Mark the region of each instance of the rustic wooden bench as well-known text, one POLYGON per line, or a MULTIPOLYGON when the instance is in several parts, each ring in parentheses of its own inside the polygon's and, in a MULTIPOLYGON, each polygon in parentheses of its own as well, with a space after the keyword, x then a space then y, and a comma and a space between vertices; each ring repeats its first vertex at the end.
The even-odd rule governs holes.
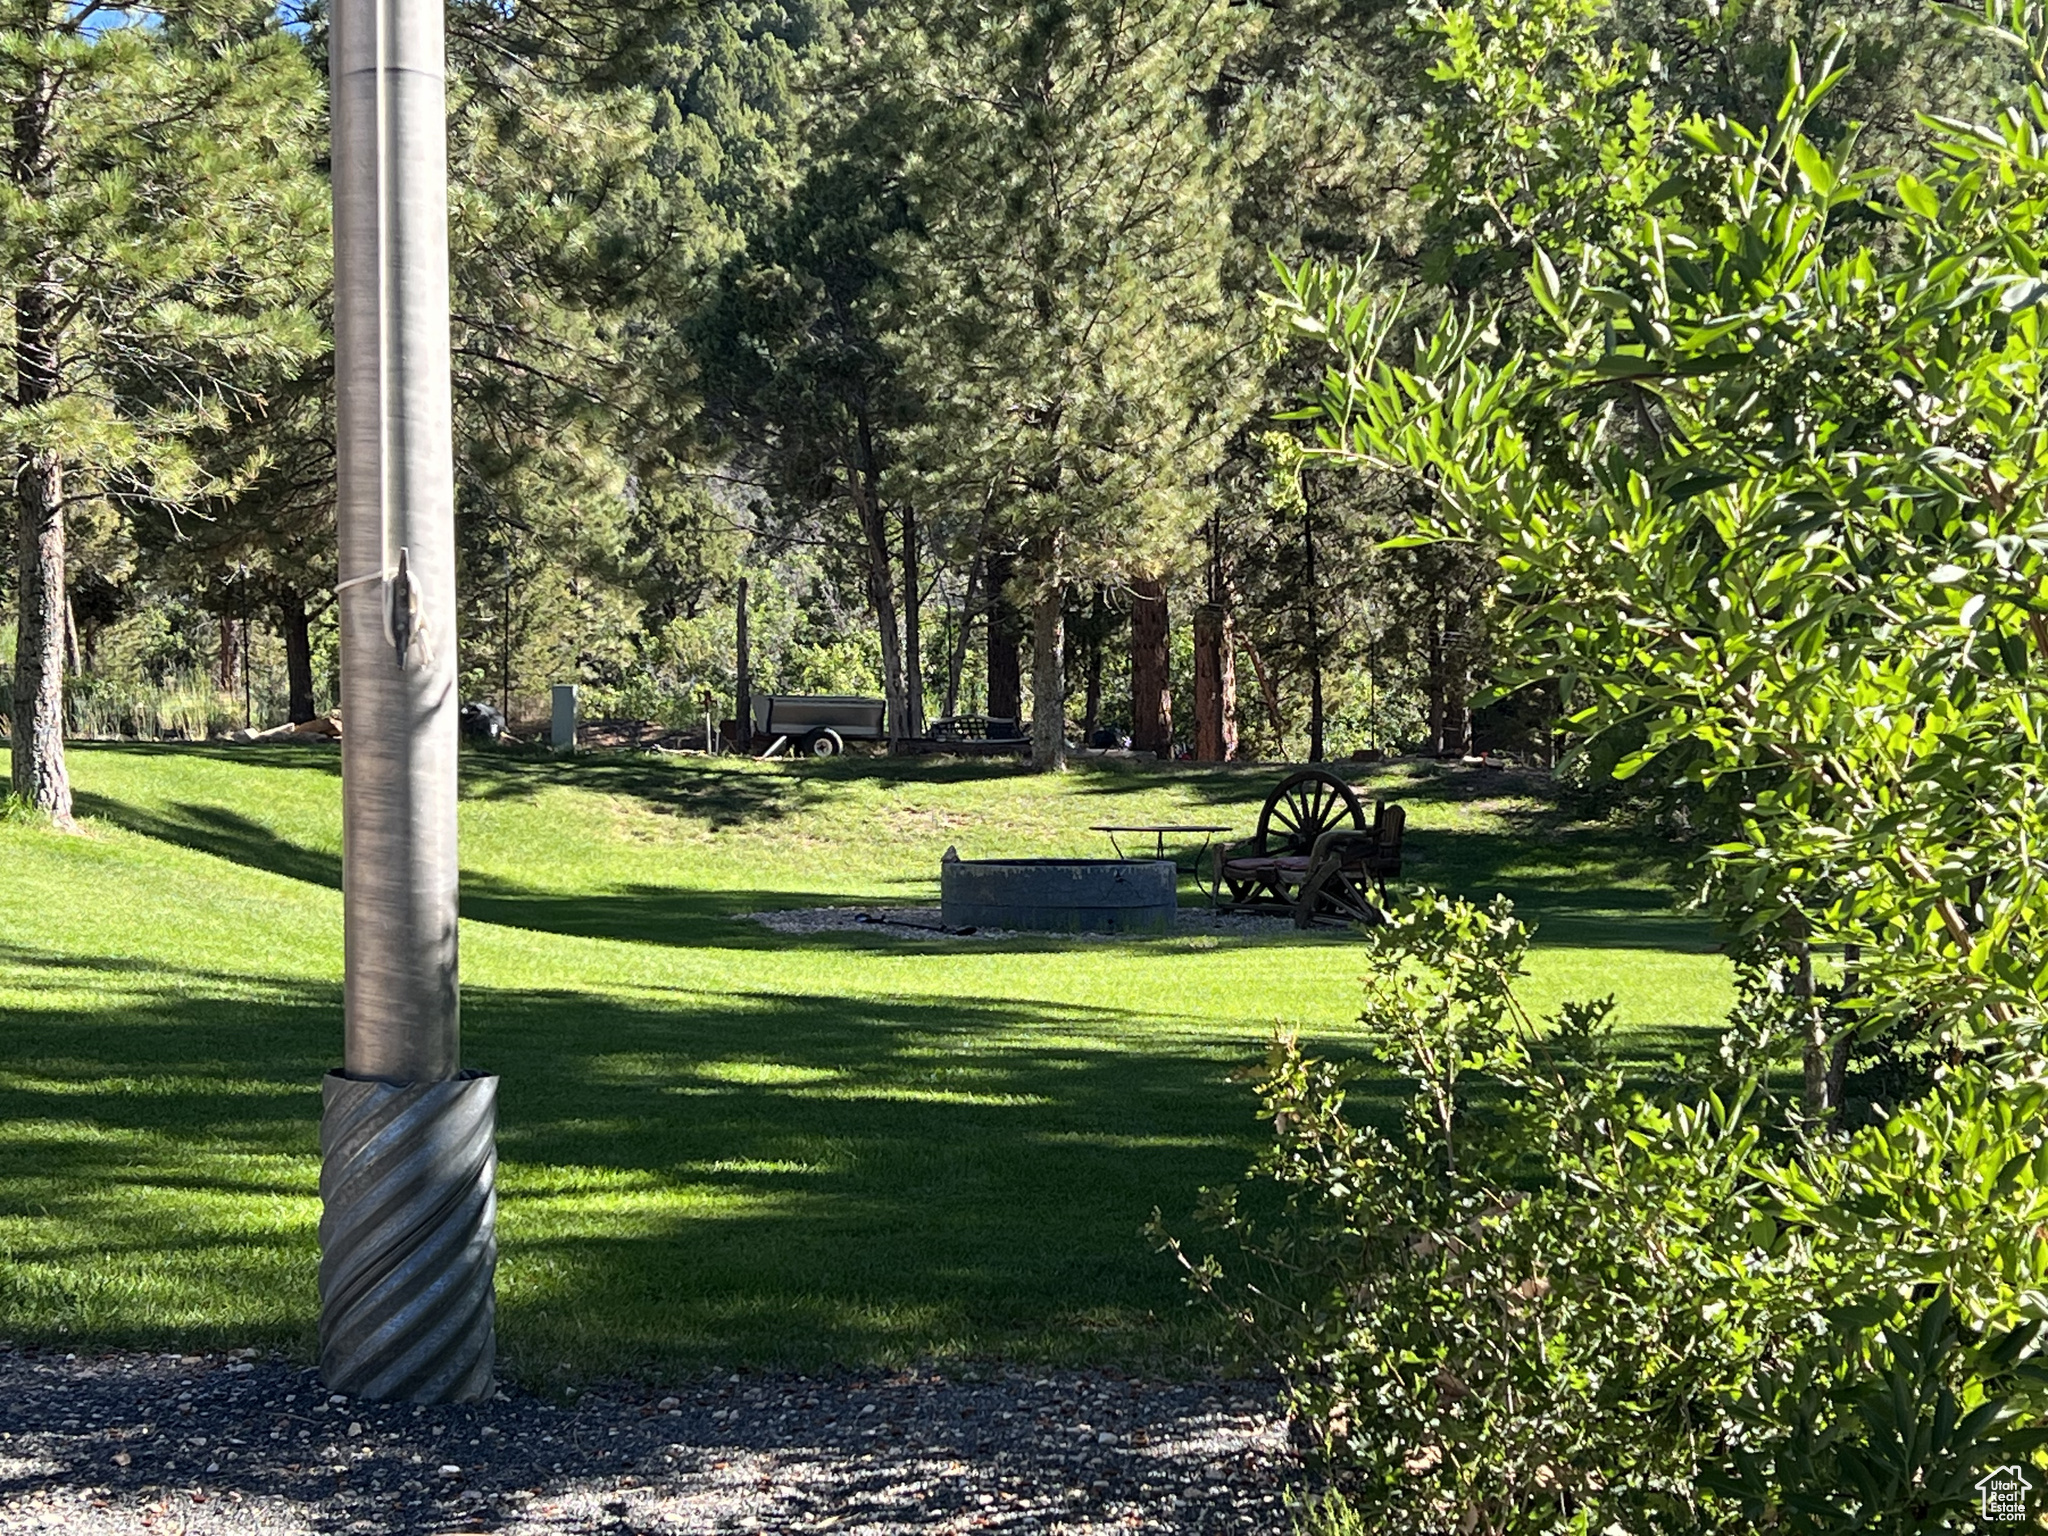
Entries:
POLYGON ((1216 850, 1215 895, 1220 910, 1292 916, 1300 927, 1380 921, 1386 879, 1399 876, 1405 813, 1399 806, 1377 801, 1370 824, 1354 789, 1335 774, 1312 767, 1289 776, 1268 796, 1251 840, 1216 850))

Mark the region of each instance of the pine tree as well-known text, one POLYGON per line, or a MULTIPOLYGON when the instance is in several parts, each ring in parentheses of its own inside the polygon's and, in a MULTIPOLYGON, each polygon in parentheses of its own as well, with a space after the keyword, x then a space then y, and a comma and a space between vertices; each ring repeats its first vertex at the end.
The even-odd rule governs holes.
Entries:
POLYGON ((70 823, 71 797, 63 750, 66 506, 91 498, 178 507, 227 488, 190 451, 191 433, 221 420, 252 375, 313 351, 319 337, 307 309, 307 249, 324 219, 325 192, 312 173, 311 137, 320 94, 302 52, 265 7, 207 2, 171 8, 8 0, 0 4, 0 106, 7 120, 0 193, 0 283, 11 331, 0 438, 14 462, 19 569, 11 758, 13 791, 61 824, 70 823))
MULTIPOLYGON (((668 371, 657 343, 664 324, 691 304, 690 286, 733 241, 730 216, 708 195, 745 196, 745 147, 717 167, 699 123, 662 84, 685 58, 703 58, 737 5, 710 6, 675 24, 653 7, 618 7, 601 15, 459 2, 449 8, 452 318, 465 692, 497 694, 514 669, 611 681, 632 663, 632 600, 644 566, 660 559, 636 531, 667 515, 676 441, 694 405, 687 369, 668 371)), ((268 609, 285 641, 292 718, 311 717, 313 624, 332 608, 334 503, 331 384, 324 333, 318 357, 231 407, 224 425, 200 432, 193 446, 212 463, 236 463, 256 446, 268 451, 262 472, 188 516, 147 518, 143 531, 152 576, 198 590, 224 579, 268 609)), ((324 67, 325 32, 318 15, 302 42, 316 68, 324 67)), ((324 279, 324 250, 307 266, 324 279)))
POLYGON ((1242 330, 1221 286, 1230 245, 1234 147, 1209 114, 1205 97, 1251 20, 1221 0, 1178 0, 1138 9, 1095 0, 1026 0, 1003 9, 941 8, 904 20, 872 50, 867 90, 911 132, 902 178, 911 228, 889 247, 895 282, 880 297, 890 347, 929 402, 903 470, 958 506, 987 493, 997 536, 1020 553, 1016 596, 1031 618, 1034 764, 1051 770, 1065 763, 1064 613, 1071 584, 1149 575, 1175 559, 1206 512, 1206 480, 1235 421, 1242 330))
POLYGON ((873 294, 890 279, 883 250, 905 219, 900 186, 901 102, 860 92, 858 56, 839 40, 834 19, 821 7, 801 33, 810 57, 790 53, 755 62, 757 75, 776 62, 779 83, 804 80, 809 103, 782 121, 790 142, 767 144, 766 169, 791 178, 785 195, 743 211, 746 245, 726 264, 711 300, 677 336, 702 391, 704 444, 764 492, 762 511, 770 527, 829 545, 872 613, 892 739, 916 732, 923 707, 914 644, 919 522, 915 503, 884 478, 900 458, 904 431, 921 409, 919 397, 880 340, 872 309, 873 294), (908 556, 897 584, 898 550, 908 556))

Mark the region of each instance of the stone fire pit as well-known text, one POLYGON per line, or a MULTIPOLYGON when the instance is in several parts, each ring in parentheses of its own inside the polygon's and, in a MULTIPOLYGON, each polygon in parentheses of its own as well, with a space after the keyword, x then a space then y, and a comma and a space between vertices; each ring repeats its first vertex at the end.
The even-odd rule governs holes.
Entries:
POLYGON ((961 859, 950 853, 941 863, 942 920, 948 925, 1054 932, 1167 933, 1175 928, 1178 868, 1170 860, 1061 859, 961 859))

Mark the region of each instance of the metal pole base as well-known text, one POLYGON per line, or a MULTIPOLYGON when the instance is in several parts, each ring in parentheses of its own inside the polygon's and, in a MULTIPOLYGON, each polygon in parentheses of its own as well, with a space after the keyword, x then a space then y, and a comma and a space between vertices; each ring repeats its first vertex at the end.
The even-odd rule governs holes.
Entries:
POLYGON ((495 1076, 475 1072, 437 1083, 395 1084, 329 1072, 323 1082, 320 1246, 320 1370, 330 1389, 372 1399, 434 1403, 480 1401, 493 1392, 495 1228, 495 1076))

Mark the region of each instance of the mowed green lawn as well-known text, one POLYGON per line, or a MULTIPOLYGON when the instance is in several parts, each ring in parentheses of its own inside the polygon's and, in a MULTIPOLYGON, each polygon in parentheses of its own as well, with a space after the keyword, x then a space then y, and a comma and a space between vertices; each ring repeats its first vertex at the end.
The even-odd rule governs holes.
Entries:
MULTIPOLYGON (((1259 1138, 1247 1087, 1231 1078, 1276 1026, 1349 1050, 1362 953, 1350 934, 959 942, 849 933, 786 937, 734 916, 768 908, 935 900, 939 855, 1104 853, 1090 822, 1220 821, 1248 832, 1277 770, 1117 765, 1033 778, 1008 765, 874 760, 784 764, 627 757, 562 762, 478 753, 464 761, 464 1057, 501 1075, 500 1333, 506 1368, 530 1380, 709 1366, 979 1358, 1169 1365, 1198 1358, 1209 1328, 1139 1230, 1155 1205, 1184 1228, 1198 1187, 1238 1175, 1259 1138)), ((78 747, 71 754, 83 835, 0 823, 0 1339, 159 1347, 273 1345, 310 1356, 315 1318, 318 1082, 340 1053, 339 755, 331 748, 78 747)), ((1360 784, 1408 805, 1413 875, 1470 895, 1507 890, 1540 926, 1530 994, 1537 1004, 1609 992, 1647 1043, 1717 1022, 1729 1001, 1728 971, 1697 922, 1675 915, 1655 844, 1571 819, 1530 797, 1541 786, 1494 773, 1396 767, 1360 784)))

